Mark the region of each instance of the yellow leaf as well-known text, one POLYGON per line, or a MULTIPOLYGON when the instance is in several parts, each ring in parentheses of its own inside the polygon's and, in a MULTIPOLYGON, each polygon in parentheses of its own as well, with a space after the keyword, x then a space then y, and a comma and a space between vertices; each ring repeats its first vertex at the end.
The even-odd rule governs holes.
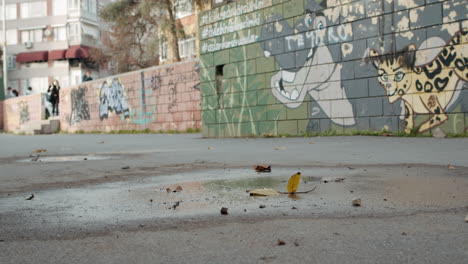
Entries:
POLYGON ((257 189, 248 191, 250 195, 251 196, 271 196, 280 194, 276 191, 276 190, 268 188, 265 188, 261 189, 257 189))
POLYGON ((298 172, 297 173, 291 176, 288 182, 287 187, 288 193, 290 193, 291 194, 296 192, 298 188, 301 176, 301 174, 302 173, 298 172))

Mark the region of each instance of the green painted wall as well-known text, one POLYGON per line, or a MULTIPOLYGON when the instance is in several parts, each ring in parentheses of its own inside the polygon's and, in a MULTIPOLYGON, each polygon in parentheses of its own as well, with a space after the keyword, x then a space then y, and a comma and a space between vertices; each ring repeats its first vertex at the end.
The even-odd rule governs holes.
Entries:
POLYGON ((221 6, 205 12, 199 16, 201 65, 200 73, 202 100, 202 132, 205 137, 231 137, 277 135, 298 135, 319 133, 327 131, 346 133, 357 131, 412 131, 419 133, 429 133, 438 127, 448 133, 466 133, 468 126, 468 91, 466 83, 468 70, 467 58, 468 3, 462 0, 446 1, 327 0, 277 0, 247 1, 243 0, 221 6), (385 68, 389 62, 400 62, 392 68, 385 68), (454 49, 452 58, 443 54, 454 49), (410 58, 411 63, 403 65, 404 58, 410 58), (399 66, 405 66, 394 71, 399 66))

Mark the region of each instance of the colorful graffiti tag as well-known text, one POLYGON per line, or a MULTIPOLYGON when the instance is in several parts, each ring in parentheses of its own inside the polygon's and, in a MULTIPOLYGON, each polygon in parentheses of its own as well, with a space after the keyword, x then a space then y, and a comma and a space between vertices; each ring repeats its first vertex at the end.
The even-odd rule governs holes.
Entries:
POLYGON ((90 120, 89 106, 88 101, 86 98, 86 88, 84 87, 80 87, 77 89, 75 89, 71 91, 71 116, 69 122, 70 126, 80 122, 84 120, 90 120))
POLYGON ((20 109, 19 113, 20 117, 19 115, 20 124, 23 124, 29 121, 30 121, 29 105, 28 104, 26 101, 20 101, 18 104, 19 109, 20 109))
POLYGON ((126 98, 123 86, 118 78, 114 78, 114 79, 106 81, 102 84, 99 97, 100 101, 99 115, 101 120, 108 118, 109 111, 113 112, 119 115, 122 114, 125 118, 129 118, 129 105, 126 98))

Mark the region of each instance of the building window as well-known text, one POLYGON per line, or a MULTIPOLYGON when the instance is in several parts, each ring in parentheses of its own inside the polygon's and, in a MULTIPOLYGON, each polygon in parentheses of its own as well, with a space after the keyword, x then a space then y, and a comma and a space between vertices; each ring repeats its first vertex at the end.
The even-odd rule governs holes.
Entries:
POLYGON ((99 40, 100 38, 100 34, 99 30, 96 26, 84 24, 81 25, 82 34, 85 35, 89 36, 95 39, 95 40, 99 40))
POLYGON ((176 0, 174 4, 175 14, 175 18, 178 19, 191 15, 194 13, 194 9, 193 0, 176 0))
POLYGON ((91 13, 96 14, 97 12, 97 5, 96 0, 82 0, 82 6, 81 4, 83 10, 91 13))
POLYGON ((162 39, 160 43, 159 56, 160 54, 160 61, 164 61, 168 59, 168 44, 166 39, 162 39))
POLYGON ((179 45, 179 54, 181 58, 187 58, 192 57, 196 55, 196 48, 195 50, 196 43, 196 39, 195 37, 191 37, 183 40, 179 40, 178 47, 179 45))
POLYGON ((16 55, 11 55, 7 56, 8 60, 7 61, 7 65, 8 69, 16 69, 17 67, 16 59, 16 55))
POLYGON ((47 5, 46 1, 38 1, 34 2, 20 3, 21 18, 27 18, 42 17, 47 16, 47 5))
MULTIPOLYGON (((16 29, 9 29, 8 31, 7 29, 6 39, 7 37, 6 41, 8 45, 13 45, 18 44, 18 33, 16 29)), ((1 34, 2 41, 3 43, 3 34, 1 34)))
POLYGON ((67 14, 67 1, 63 0, 53 0, 53 3, 52 12, 54 16, 65 15, 67 14))
MULTIPOLYGON (((17 8, 16 4, 10 4, 6 5, 6 19, 9 20, 13 20, 17 19, 17 8)), ((0 20, 3 20, 3 13, 0 7, 0 20)))
POLYGON ((21 88, 22 94, 26 95, 24 94, 26 94, 28 90, 27 90, 30 85, 29 79, 22 79, 21 82, 21 88))
POLYGON ((43 29, 32 29, 30 30, 22 30, 21 33, 21 40, 23 43, 30 42, 42 42, 43 40, 43 29))
POLYGON ((66 26, 60 26, 58 27, 53 27, 53 35, 54 41, 62 41, 67 40, 66 26))
MULTIPOLYGON (((79 9, 80 5, 80 0, 68 0, 68 8, 71 9, 79 9)), ((62 0, 64 1, 66 0, 62 0)))
POLYGON ((29 80, 29 86, 31 86, 35 92, 42 93, 48 92, 47 91, 49 83, 48 77, 34 77, 29 80))
POLYGON ((79 23, 71 23, 69 24, 68 25, 68 39, 71 41, 80 40, 80 27, 79 23))

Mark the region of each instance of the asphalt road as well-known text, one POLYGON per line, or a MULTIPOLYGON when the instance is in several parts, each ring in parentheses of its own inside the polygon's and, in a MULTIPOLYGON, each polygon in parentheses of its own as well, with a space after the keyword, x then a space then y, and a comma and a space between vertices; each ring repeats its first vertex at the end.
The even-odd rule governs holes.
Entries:
POLYGON ((468 139, 365 137, 276 138, 254 139, 203 139, 197 134, 175 135, 77 135, 17 136, 2 134, 0 138, 0 263, 268 263, 468 263, 468 224, 464 220, 468 213, 468 139), (312 192, 294 196, 250 197, 245 191, 264 187, 285 191, 287 178, 299 170, 303 174, 299 192, 317 188, 312 192), (272 165, 272 173, 256 173, 252 167, 257 164, 272 165), (350 203, 353 198, 361 198, 363 204, 357 208, 350 203), (229 215, 220 215, 221 206, 229 208, 229 215), (172 192, 178 185, 183 188, 181 192, 172 192))

